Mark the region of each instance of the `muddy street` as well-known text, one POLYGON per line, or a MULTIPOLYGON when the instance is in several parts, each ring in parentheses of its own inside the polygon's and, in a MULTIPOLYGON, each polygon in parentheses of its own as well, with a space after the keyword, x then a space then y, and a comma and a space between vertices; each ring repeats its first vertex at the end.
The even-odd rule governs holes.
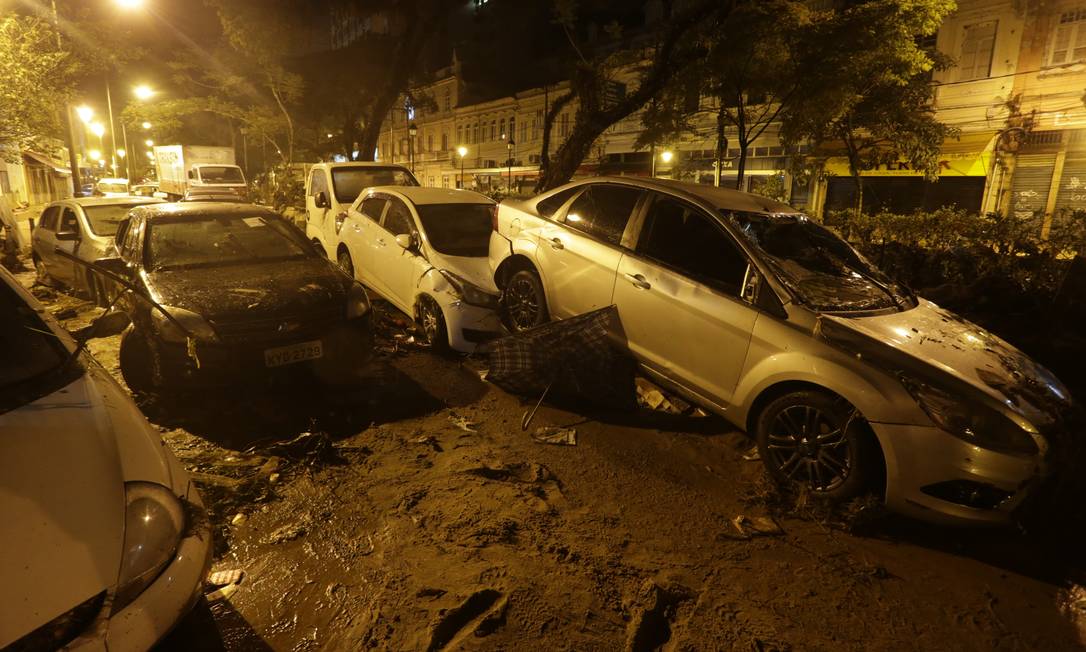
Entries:
MULTIPOLYGON (((747 437, 716 417, 680 415, 642 407, 635 413, 603 413, 543 404, 527 432, 519 424, 529 404, 480 380, 483 362, 435 355, 393 328, 384 331, 369 387, 347 396, 312 390, 239 387, 166 397, 137 397, 141 408, 201 487, 216 537, 214 571, 243 570, 242 580, 211 595, 160 645, 163 650, 467 649, 872 650, 878 649, 1073 650, 1086 643, 1086 595, 1081 594, 1081 562, 1014 532, 945 530, 886 515, 873 504, 859 503, 831 512, 811 503, 784 503, 771 491, 747 437), (532 437, 538 428, 570 434, 553 444, 532 437)), ((98 310, 78 299, 39 287, 33 291, 71 330, 86 324, 98 310)), ((120 380, 116 337, 90 342, 91 353, 120 380)))

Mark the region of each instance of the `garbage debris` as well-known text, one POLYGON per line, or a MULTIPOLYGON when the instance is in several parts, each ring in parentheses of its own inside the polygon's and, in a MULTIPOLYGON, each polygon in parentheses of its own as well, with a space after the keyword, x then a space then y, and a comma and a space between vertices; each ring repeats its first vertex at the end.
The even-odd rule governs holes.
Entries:
POLYGON ((575 446, 577 444, 576 435, 576 429, 571 427, 545 426, 534 429, 532 435, 532 439, 540 443, 559 445, 575 446))
POLYGON ((485 379, 512 393, 538 396, 549 390, 553 394, 583 398, 605 407, 627 410, 636 408, 634 376, 636 364, 630 356, 616 306, 605 308, 544 325, 488 343, 482 349, 489 357, 489 371, 485 379))
POLYGON ((205 599, 211 603, 226 599, 235 593, 245 576, 245 571, 238 569, 233 570, 219 571, 210 574, 207 580, 207 586, 219 587, 205 595, 205 599))
MULTIPOLYGON (((261 448, 263 452, 276 456, 298 461, 303 461, 309 464, 340 464, 346 462, 337 450, 329 434, 325 432, 303 432, 289 441, 272 443, 261 448)), ((251 453, 255 452, 256 446, 245 452, 251 453)), ((268 468, 269 474, 275 468, 268 468)))
POLYGON ((730 521, 741 538, 750 538, 758 536, 774 536, 783 534, 784 532, 780 525, 771 517, 763 516, 754 516, 738 515, 730 521))
POLYGON ((743 461, 761 461, 760 454, 757 445, 751 447, 747 453, 742 456, 743 461))
POLYGON ((265 544, 276 544, 294 540, 306 534, 308 530, 305 524, 295 523, 283 526, 275 530, 261 541, 265 544))
POLYGON ((241 525, 248 519, 244 513, 237 513, 231 520, 232 525, 241 525))
POLYGON ((469 433, 477 433, 476 427, 478 424, 467 419, 468 418, 453 414, 448 417, 453 425, 462 430, 469 433))
POLYGON ((701 414, 696 416, 705 416, 704 412, 676 396, 669 394, 643 377, 639 377, 635 380, 638 404, 645 408, 681 415, 694 415, 695 410, 701 414))

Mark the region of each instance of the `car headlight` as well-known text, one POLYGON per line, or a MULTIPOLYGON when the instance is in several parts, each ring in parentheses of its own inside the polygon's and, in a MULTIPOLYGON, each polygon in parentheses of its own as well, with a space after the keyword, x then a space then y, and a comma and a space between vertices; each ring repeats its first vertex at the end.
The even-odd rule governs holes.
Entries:
POLYGON ((370 309, 370 303, 366 292, 363 286, 356 282, 352 284, 348 293, 347 304, 347 319, 353 319, 361 317, 368 313, 370 309))
POLYGON ((179 499, 165 486, 147 482, 127 482, 125 486, 126 505, 123 553, 117 587, 111 611, 116 614, 129 604, 153 582, 173 558, 179 545, 185 526, 184 509, 179 499))
POLYGON ((967 442, 990 450, 1019 455, 1035 455, 1039 449, 1030 432, 1008 417, 995 409, 979 402, 956 397, 941 389, 903 376, 901 382, 933 422, 947 432, 967 442))
POLYGON ((489 293, 459 276, 446 270, 441 270, 441 273, 451 285, 461 300, 468 304, 493 309, 498 307, 498 296, 489 293))
POLYGON ((217 336, 214 330, 203 317, 191 311, 171 306, 162 306, 178 323, 170 320, 158 310, 152 311, 152 322, 163 341, 184 343, 191 337, 197 340, 208 341, 217 341, 217 336))

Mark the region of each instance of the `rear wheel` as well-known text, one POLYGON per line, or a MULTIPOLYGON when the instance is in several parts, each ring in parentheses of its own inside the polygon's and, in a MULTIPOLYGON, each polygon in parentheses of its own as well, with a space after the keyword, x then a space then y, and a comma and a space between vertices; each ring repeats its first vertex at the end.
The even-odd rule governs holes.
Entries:
POLYGON ((780 485, 795 488, 803 488, 833 500, 845 500, 860 494, 877 475, 878 451, 865 421, 852 406, 839 397, 817 390, 804 390, 787 394, 769 403, 758 417, 756 435, 760 456, 771 478, 780 485))
POLYGON ((338 251, 337 261, 340 267, 349 275, 354 279, 354 271, 353 262, 350 253, 345 248, 338 251))
POLYGON ((416 321, 420 331, 426 343, 430 345, 435 351, 446 351, 450 348, 446 323, 440 307, 434 299, 426 294, 419 297, 416 309, 416 321))
POLYGON ((324 248, 322 243, 318 239, 314 239, 310 241, 314 248, 321 256, 326 258, 328 257, 327 253, 324 248))
POLYGON ((49 287, 55 287, 55 282, 49 273, 42 259, 37 256, 33 256, 33 262, 36 276, 35 279, 37 284, 49 287))
POLYGON ((524 331, 547 322, 549 318, 543 287, 540 278, 533 270, 523 269, 512 275, 504 289, 501 299, 502 316, 508 329, 514 332, 524 331))

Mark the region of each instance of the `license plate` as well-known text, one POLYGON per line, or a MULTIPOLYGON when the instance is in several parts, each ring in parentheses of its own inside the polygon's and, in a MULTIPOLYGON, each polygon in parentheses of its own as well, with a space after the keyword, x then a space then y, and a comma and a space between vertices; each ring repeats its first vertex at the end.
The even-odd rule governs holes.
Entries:
POLYGON ((321 340, 315 340, 292 345, 267 349, 264 351, 265 363, 267 367, 275 367, 321 358, 324 354, 321 340))

